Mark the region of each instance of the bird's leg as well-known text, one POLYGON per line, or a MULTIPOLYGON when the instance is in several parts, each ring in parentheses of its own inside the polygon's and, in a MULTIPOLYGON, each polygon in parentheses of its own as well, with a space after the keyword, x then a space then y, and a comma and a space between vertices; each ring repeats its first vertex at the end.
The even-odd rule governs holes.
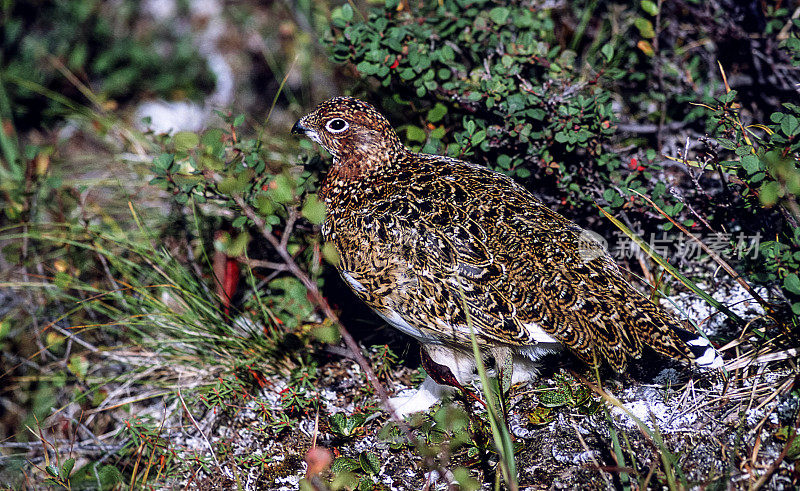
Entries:
POLYGON ((473 399, 479 402, 485 406, 485 402, 478 397, 474 392, 461 384, 448 366, 440 364, 433 360, 424 346, 420 347, 422 365, 429 377, 438 384, 453 387, 461 391, 464 395, 473 399))
POLYGON ((420 346, 421 361, 423 367, 428 375, 436 382, 442 385, 447 385, 463 391, 466 390, 459 382, 448 366, 440 364, 434 361, 428 353, 424 346, 420 346))
POLYGON ((432 344, 424 344, 422 351, 422 362, 428 375, 419 388, 411 394, 397 396, 390 399, 390 403, 398 416, 402 417, 409 414, 426 410, 438 402, 443 395, 457 388, 477 399, 475 395, 465 389, 464 385, 474 378, 474 360, 467 354, 442 345, 432 344))

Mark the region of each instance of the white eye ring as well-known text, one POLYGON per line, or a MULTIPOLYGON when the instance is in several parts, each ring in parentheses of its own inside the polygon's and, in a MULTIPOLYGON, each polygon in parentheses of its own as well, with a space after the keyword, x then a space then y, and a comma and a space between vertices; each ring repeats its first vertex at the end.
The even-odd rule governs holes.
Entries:
POLYGON ((340 133, 348 129, 349 125, 344 119, 340 118, 334 118, 327 122, 325 126, 326 130, 332 133, 340 133))

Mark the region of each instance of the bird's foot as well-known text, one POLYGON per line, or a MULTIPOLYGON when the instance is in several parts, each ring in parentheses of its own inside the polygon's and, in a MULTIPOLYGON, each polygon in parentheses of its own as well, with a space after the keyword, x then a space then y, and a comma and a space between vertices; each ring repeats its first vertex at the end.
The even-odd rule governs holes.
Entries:
POLYGON ((434 381, 429 374, 419 388, 415 390, 411 389, 404 391, 403 395, 390 398, 389 403, 397 416, 401 418, 419 412, 425 411, 440 401, 443 395, 453 389, 439 384, 434 381))

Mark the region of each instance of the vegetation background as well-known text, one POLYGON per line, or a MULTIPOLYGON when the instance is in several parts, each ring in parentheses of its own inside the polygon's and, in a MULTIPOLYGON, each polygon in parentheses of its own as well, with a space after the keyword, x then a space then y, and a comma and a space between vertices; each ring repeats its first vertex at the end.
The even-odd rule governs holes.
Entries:
POLYGON ((0 487, 90 489, 197 487, 338 489, 441 486, 550 487, 789 488, 798 484, 798 319, 800 315, 800 102, 800 8, 795 2, 742 0, 496 1, 492 0, 231 2, 216 0, 6 0, 0 11, 0 487), (639 286, 686 315, 718 345, 728 360, 727 375, 697 374, 662 361, 621 378, 562 359, 536 389, 498 387, 487 412, 466 399, 400 425, 381 412, 381 386, 393 391, 421 380, 415 347, 361 306, 334 273, 335 254, 322 241, 318 230, 325 212, 314 191, 328 164, 311 143, 289 137, 291 124, 322 100, 344 93, 364 98, 383 110, 412 149, 466 158, 511 175, 557 211, 599 234, 639 286), (662 420, 658 407, 694 417, 662 420))

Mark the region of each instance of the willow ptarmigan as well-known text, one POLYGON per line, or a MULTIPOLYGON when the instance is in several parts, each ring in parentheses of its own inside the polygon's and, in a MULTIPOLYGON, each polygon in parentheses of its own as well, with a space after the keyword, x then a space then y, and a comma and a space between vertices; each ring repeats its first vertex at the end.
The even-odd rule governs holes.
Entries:
MULTIPOLYGON (((603 360, 620 373, 629 360, 640 358, 644 344, 666 356, 716 369, 723 361, 706 339, 679 327, 679 321, 646 298, 627 282, 610 256, 577 225, 553 211, 511 178, 478 165, 443 156, 413 153, 403 145, 385 117, 368 103, 349 97, 337 97, 324 102, 294 125, 291 133, 304 134, 332 154, 334 162, 318 193, 328 207, 322 234, 339 251, 339 272, 355 293, 391 325, 419 340, 430 359, 447 367, 461 384, 475 377, 470 335, 471 327, 482 350, 497 363, 512 357, 514 382, 537 376, 536 359, 565 346, 587 362, 603 360)), ((413 396, 393 398, 392 404, 400 415, 421 411, 437 402, 445 388, 429 376, 413 396)))

